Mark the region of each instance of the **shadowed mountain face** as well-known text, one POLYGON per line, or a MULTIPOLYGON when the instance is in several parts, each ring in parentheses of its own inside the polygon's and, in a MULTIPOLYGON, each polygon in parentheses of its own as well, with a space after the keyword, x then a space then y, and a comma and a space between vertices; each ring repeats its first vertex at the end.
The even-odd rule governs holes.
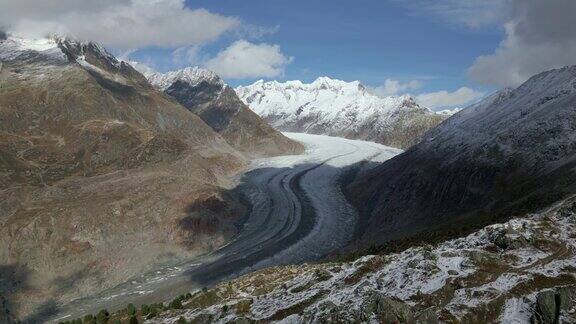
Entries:
POLYGON ((234 221, 243 214, 243 206, 224 192, 234 185, 228 180, 230 175, 243 169, 246 163, 243 157, 200 118, 164 94, 154 89, 143 76, 129 65, 116 59, 97 44, 75 42, 61 39, 29 40, 9 37, 0 41, 0 268, 11 269, 11 278, 26 272, 25 280, 10 282, 0 281, 0 302, 8 307, 10 314, 23 319, 60 301, 93 294, 122 282, 161 263, 187 258, 209 251, 225 243, 235 232, 234 221), (204 205, 217 206, 213 208, 196 208, 204 205))
POLYGON ((224 137, 231 146, 249 156, 271 156, 303 152, 303 146, 287 138, 270 126, 244 104, 238 97, 233 89, 228 86, 215 74, 209 71, 194 67, 162 74, 158 73, 147 74, 147 77, 154 86, 163 91, 201 118, 217 132, 224 137))
POLYGON ((504 90, 458 113, 427 134, 421 143, 359 177, 348 189, 349 197, 361 212, 362 244, 382 244, 395 240, 424 240, 461 232, 547 206, 561 198, 576 193, 576 177, 574 171, 576 164, 576 66, 537 74, 516 90, 504 90))

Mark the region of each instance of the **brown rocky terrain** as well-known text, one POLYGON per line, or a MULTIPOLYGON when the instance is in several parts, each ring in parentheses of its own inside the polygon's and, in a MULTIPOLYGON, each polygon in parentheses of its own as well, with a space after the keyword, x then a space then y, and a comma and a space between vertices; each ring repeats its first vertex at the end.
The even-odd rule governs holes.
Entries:
POLYGON ((0 40, 0 274, 0 287, 3 310, 14 318, 33 321, 62 301, 93 294, 161 264, 197 255, 223 245, 237 231, 232 223, 244 213, 244 207, 226 190, 233 186, 230 176, 242 170, 246 164, 245 159, 200 118, 151 86, 143 76, 129 65, 118 61, 97 44, 58 40, 45 40, 33 49, 22 40, 9 38, 0 40))

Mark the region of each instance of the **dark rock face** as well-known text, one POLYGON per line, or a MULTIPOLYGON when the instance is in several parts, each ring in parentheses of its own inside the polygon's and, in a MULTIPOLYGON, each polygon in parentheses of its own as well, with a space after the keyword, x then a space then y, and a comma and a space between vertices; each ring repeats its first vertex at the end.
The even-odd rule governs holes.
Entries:
POLYGON ((0 293, 0 323, 10 323, 15 322, 14 318, 12 317, 10 309, 8 304, 8 300, 2 295, 0 293))
POLYGON ((568 312, 572 310, 576 305, 576 286, 566 286, 564 287, 560 287, 557 291, 556 297, 557 295, 558 306, 561 312, 568 312))
POLYGON ((181 80, 177 80, 164 91, 200 118, 226 139, 229 144, 238 150, 250 156, 268 156, 298 153, 303 150, 302 145, 287 138, 271 127, 245 105, 238 97, 233 89, 220 83, 214 83, 202 81, 195 85, 181 80))
POLYGON ((197 86, 193 87, 181 81, 177 81, 165 92, 170 95, 190 110, 199 116, 216 131, 220 133, 224 131, 231 123, 236 115, 241 112, 242 107, 237 105, 238 103, 233 101, 235 94, 229 87, 224 88, 219 85, 212 85, 206 82, 202 82, 197 86), (220 96, 227 97, 219 100, 220 104, 216 103, 220 96))
POLYGON ((403 302, 386 296, 378 292, 374 292, 365 299, 362 306, 362 320, 367 321, 371 318, 374 313, 381 323, 415 323, 414 314, 410 306, 403 302))
POLYGON ((573 311, 576 301, 576 286, 569 286, 559 287, 553 290, 548 290, 538 293, 536 300, 536 304, 534 308, 534 313, 531 318, 531 322, 537 324, 551 324, 560 323, 561 316, 567 316, 572 319, 573 315, 573 311))
POLYGON ((190 110, 194 112, 198 106, 205 104, 213 100, 215 100, 223 89, 222 84, 214 84, 204 81, 195 86, 192 86, 186 82, 177 79, 165 92, 166 93, 174 98, 179 102, 190 110))
POLYGON ((543 73, 532 78, 517 89, 496 94, 481 103, 465 109, 444 122, 425 136, 422 142, 404 153, 384 163, 356 180, 348 189, 348 195, 361 212, 359 231, 362 244, 382 244, 396 240, 427 240, 462 233, 479 227, 546 206, 576 191, 576 175, 572 170, 576 165, 576 66, 543 73))
POLYGON ((559 309, 556 304, 556 296, 554 291, 545 291, 537 294, 536 307, 536 313, 533 319, 534 322, 541 323, 551 324, 556 322, 558 317, 559 309))

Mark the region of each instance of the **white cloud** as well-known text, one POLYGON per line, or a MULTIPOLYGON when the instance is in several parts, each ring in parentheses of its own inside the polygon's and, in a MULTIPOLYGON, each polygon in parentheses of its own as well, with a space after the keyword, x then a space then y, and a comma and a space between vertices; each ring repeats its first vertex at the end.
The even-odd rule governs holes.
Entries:
POLYGON ((417 95, 415 99, 420 104, 424 106, 432 109, 467 105, 480 98, 484 95, 483 93, 467 87, 462 87, 457 90, 453 92, 443 91, 424 93, 417 95))
POLYGON ((394 0, 418 13, 438 17, 450 23, 455 23, 473 28, 489 25, 500 25, 504 27, 505 37, 492 54, 480 56, 474 62, 468 71, 470 77, 474 80, 488 85, 505 86, 517 86, 535 74, 558 67, 576 64, 576 20, 574 16, 576 9, 576 1, 571 0, 417 0, 410 2, 394 0))
POLYGON ((453 92, 442 91, 423 93, 416 95, 411 94, 410 91, 419 89, 423 86, 423 82, 419 80, 414 80, 406 82, 402 82, 392 79, 387 79, 384 84, 384 85, 376 87, 368 87, 368 89, 371 93, 381 97, 403 95, 413 96, 418 103, 426 107, 433 109, 453 107, 457 106, 460 107, 467 105, 480 98, 484 95, 483 93, 467 87, 462 87, 453 92))
POLYGON ((385 79, 384 85, 376 87, 369 87, 368 90, 375 95, 383 97, 388 96, 397 95, 404 92, 417 89, 422 86, 422 82, 418 80, 414 80, 404 83, 400 81, 391 79, 385 79))
POLYGON ((534 0, 513 0, 513 18, 505 25, 506 37, 496 49, 493 54, 478 57, 468 71, 471 78, 476 81, 487 84, 502 86, 517 86, 533 75, 551 69, 576 64, 576 20, 574 16, 576 9, 576 0, 552 0, 548 1, 534 0))
POLYGON ((152 67, 150 62, 146 63, 143 63, 135 61, 125 61, 128 63, 135 69, 141 73, 146 76, 147 75, 152 74, 158 72, 152 67))
POLYGON ((464 25, 473 28, 478 28, 485 25, 501 22, 508 15, 509 9, 509 0, 417 0, 411 1, 395 0, 398 3, 410 9, 415 13, 436 16, 455 24, 464 25))
POLYGON ((243 23, 241 27, 237 31, 236 35, 240 38, 250 39, 254 40, 255 39, 260 39, 266 36, 274 34, 278 32, 281 27, 277 25, 272 27, 255 25, 251 24, 243 23))
POLYGON ((191 46, 179 47, 172 52, 172 61, 175 65, 179 66, 186 65, 200 65, 204 60, 204 56, 202 52, 202 46, 198 45, 193 45, 191 46))
POLYGON ((284 71, 285 66, 291 62, 292 58, 284 55, 278 45, 263 44, 254 44, 244 40, 238 40, 224 50, 217 54, 217 56, 207 61, 204 65, 218 74, 223 78, 230 78, 234 79, 264 77, 275 77, 281 75, 284 71))
POLYGON ((214 40, 225 32, 238 28, 241 24, 239 19, 215 14, 203 9, 191 9, 185 6, 184 0, 110 0, 88 1, 66 0, 53 1, 39 0, 3 0, 0 16, 1 27, 14 33, 26 36, 44 36, 51 33, 65 34, 82 39, 96 41, 120 50, 135 49, 153 45, 168 48, 203 44, 214 40))

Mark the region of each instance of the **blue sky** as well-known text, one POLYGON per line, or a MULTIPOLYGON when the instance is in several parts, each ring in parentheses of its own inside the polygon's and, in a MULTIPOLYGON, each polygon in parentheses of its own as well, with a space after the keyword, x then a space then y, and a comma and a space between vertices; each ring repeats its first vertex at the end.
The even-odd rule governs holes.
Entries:
MULTIPOLYGON (((282 53, 291 59, 277 76, 224 77, 231 86, 249 84, 260 78, 282 80, 300 79, 309 83, 321 75, 350 81, 360 80, 367 85, 375 88, 382 87, 388 78, 402 84, 412 82, 418 86, 410 87, 404 91, 415 94, 443 91, 453 92, 464 86, 482 94, 495 90, 495 86, 476 84, 467 75, 467 70, 478 56, 491 53, 504 37, 504 30, 500 25, 468 26, 445 20, 426 12, 421 12, 395 1, 346 1, 342 0, 302 1, 278 1, 190 0, 185 3, 190 9, 203 8, 213 13, 238 18, 249 29, 256 29, 258 34, 233 32, 224 34, 213 41, 203 45, 196 55, 197 59, 175 59, 171 49, 148 49, 132 53, 131 58, 144 62, 163 72, 192 64, 202 64, 202 58, 211 58, 241 37, 254 44, 266 43, 278 45, 282 53)), ((384 94, 400 94, 386 90, 384 94)))
POLYGON ((99 42, 124 59, 135 60, 162 72, 193 65, 198 65, 215 71, 232 86, 248 84, 259 79, 289 80, 298 79, 309 82, 322 75, 347 81, 360 80, 377 96, 411 94, 418 102, 434 109, 465 106, 498 88, 518 86, 532 75, 549 69, 576 64, 576 0, 310 0, 306 1, 252 0, 110 0, 86 1, 4 0, 0 6, 0 27, 14 34, 29 37, 42 37, 52 33, 65 34, 79 39, 99 42))
MULTIPOLYGON (((346 80, 360 79, 368 84, 376 86, 382 84, 386 78, 405 80, 434 78, 434 82, 425 82, 426 90, 437 90, 455 88, 471 83, 466 76, 466 70, 478 55, 490 53, 503 38, 503 31, 500 27, 466 28, 414 12, 399 4, 386 1, 351 1, 335 0, 313 1, 269 1, 259 0, 245 1, 223 0, 216 1, 205 0, 201 1, 187 1, 188 5, 206 8, 213 12, 239 17, 248 23, 278 29, 275 33, 262 37, 261 41, 280 45, 283 52, 295 59, 286 67, 284 75, 276 79, 300 79, 309 81, 323 75, 346 80)), ((237 83, 246 83, 252 80, 231 80, 237 83)), ((219 42, 212 49, 224 45, 219 42)))

